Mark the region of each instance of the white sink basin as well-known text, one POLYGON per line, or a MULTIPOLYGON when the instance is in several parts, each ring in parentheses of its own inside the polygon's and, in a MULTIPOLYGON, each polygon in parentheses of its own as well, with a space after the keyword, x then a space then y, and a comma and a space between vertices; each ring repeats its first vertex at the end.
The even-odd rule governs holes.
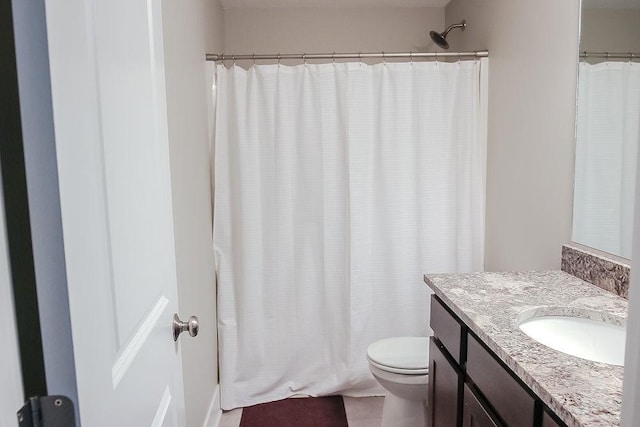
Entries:
POLYGON ((518 323, 519 328, 526 334, 535 340, 551 348, 561 352, 588 360, 622 366, 624 362, 626 327, 602 321, 578 317, 559 315, 544 315, 531 317, 518 323))

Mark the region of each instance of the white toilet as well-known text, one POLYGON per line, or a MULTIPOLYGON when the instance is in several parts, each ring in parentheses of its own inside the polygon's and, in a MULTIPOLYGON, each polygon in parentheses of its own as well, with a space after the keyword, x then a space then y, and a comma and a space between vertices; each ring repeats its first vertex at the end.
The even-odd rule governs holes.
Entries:
POLYGON ((388 392, 384 400, 383 413, 381 427, 423 427, 427 425, 426 403, 428 392, 428 337, 395 337, 380 340, 373 343, 367 348, 367 356, 371 372, 376 379, 388 392))

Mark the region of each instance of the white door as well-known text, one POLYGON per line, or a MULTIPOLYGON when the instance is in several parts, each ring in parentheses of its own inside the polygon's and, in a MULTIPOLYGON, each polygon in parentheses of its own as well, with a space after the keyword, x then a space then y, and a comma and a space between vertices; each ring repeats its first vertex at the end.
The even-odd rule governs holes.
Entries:
POLYGON ((177 297, 166 116, 161 0, 45 0, 64 241, 81 423, 85 427, 184 426, 184 402, 179 350, 172 337, 171 320, 177 309, 177 297))

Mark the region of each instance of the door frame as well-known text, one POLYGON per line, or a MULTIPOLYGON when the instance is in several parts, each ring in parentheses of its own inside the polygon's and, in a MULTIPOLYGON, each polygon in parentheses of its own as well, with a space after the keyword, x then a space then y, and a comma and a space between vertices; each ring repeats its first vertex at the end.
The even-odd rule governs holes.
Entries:
POLYGON ((10 52, 9 64, 2 71, 0 82, 3 91, 14 94, 8 102, 2 104, 2 117, 11 117, 11 121, 2 121, 1 131, 3 143, 0 149, 7 217, 8 247, 11 264, 16 326, 20 343, 19 349, 24 387, 22 399, 49 394, 65 395, 73 401, 78 419, 78 403, 64 254, 50 80, 45 5, 44 0, 13 0, 2 4, 2 41, 5 52, 10 52))
POLYGON ((0 48, 5 54, 5 58, 0 63, 0 98, 2 99, 0 117, 0 162, 2 170, 2 177, 9 258, 13 288, 15 316, 15 326, 17 331, 24 399, 28 396, 47 395, 47 389, 44 365, 44 354, 40 323, 28 199, 19 88, 18 83, 17 54, 14 34, 13 11, 11 2, 0 2, 0 48))

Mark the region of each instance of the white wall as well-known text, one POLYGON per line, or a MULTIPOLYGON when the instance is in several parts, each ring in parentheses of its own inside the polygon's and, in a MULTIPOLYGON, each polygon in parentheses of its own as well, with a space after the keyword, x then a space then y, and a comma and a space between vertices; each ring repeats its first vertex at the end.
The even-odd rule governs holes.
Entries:
POLYGON ((582 19, 580 43, 580 51, 603 52, 640 52, 640 9, 584 9, 582 12, 582 19))
POLYGON ((486 48, 490 51, 488 134, 486 257, 485 266, 487 271, 556 269, 560 267, 561 245, 571 240, 577 59, 580 0, 561 1, 541 0, 527 2, 507 0, 453 0, 446 8, 446 25, 467 19, 466 32, 453 32, 448 36, 452 50, 470 50, 486 48))
POLYGON ((215 413, 220 407, 214 400, 218 383, 217 364, 216 295, 213 253, 208 128, 208 108, 205 53, 221 51, 223 44, 222 10, 217 0, 195 0, 183 1, 165 0, 163 4, 163 19, 170 155, 178 288, 180 314, 183 319, 195 314, 200 319, 200 333, 195 339, 182 335, 181 340, 187 422, 187 426, 203 426, 211 409, 215 413))
MULTIPOLYGON (((621 426, 626 427, 636 427, 640 418, 640 286, 635 284, 640 268, 640 255, 632 258, 631 268, 629 298, 629 308, 627 322, 626 348, 623 387, 623 399, 621 417, 621 426)), ((632 253, 636 254, 640 253, 640 215, 635 214, 632 253)), ((635 211, 640 213, 640 173, 636 177, 635 206, 635 211)), ((640 171, 640 154, 639 152, 637 166, 640 171)))
POLYGON ((232 54, 255 53, 304 53, 344 52, 417 51, 432 50, 434 46, 428 35, 430 30, 442 31, 444 26, 444 8, 387 8, 383 7, 365 8, 322 8, 308 7, 304 8, 227 9, 224 13, 225 25, 225 41, 224 52, 232 54))

